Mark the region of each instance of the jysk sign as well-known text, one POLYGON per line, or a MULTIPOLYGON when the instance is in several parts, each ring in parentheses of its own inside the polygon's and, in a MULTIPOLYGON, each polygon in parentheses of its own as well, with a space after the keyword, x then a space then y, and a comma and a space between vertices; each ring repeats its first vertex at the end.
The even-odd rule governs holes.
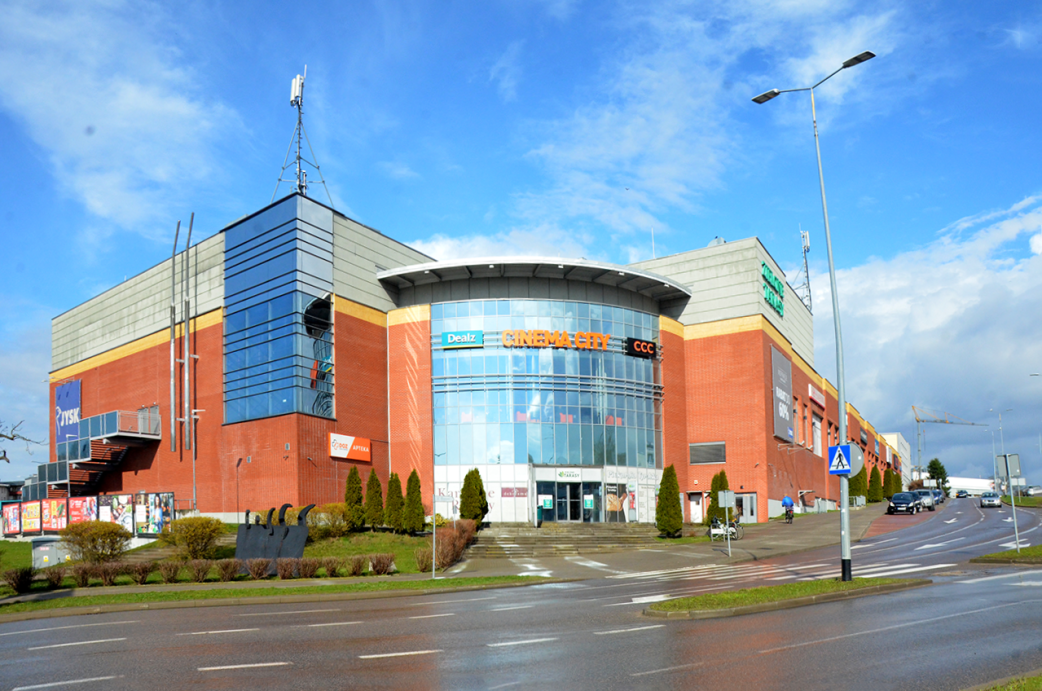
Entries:
POLYGON ((330 456, 334 458, 371 462, 371 439, 343 435, 334 433, 330 433, 330 456))
POLYGON ((657 347, 655 342, 632 338, 626 338, 625 351, 629 355, 645 358, 654 358, 657 351, 657 347))
POLYGON ((79 379, 57 387, 55 394, 55 417, 56 443, 61 443, 79 437, 79 429, 81 398, 81 383, 79 379))
POLYGON ((469 348, 478 348, 483 347, 483 331, 462 331, 460 332, 446 332, 442 333, 442 349, 469 348))

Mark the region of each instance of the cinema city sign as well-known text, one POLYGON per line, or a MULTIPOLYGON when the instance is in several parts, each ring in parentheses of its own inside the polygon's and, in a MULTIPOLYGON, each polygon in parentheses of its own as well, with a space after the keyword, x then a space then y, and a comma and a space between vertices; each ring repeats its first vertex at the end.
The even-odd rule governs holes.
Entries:
POLYGON ((531 330, 504 330, 501 336, 503 347, 546 347, 569 348, 596 350, 607 350, 611 336, 607 334, 588 332, 576 332, 573 339, 567 331, 531 330))

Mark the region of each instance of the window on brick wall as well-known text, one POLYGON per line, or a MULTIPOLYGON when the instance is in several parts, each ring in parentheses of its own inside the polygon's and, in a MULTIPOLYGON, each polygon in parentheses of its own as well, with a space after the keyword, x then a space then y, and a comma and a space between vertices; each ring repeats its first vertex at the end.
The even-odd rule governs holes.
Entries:
POLYGON ((726 462, 725 442, 715 442, 713 443, 698 443, 689 445, 690 465, 711 464, 721 464, 726 462))

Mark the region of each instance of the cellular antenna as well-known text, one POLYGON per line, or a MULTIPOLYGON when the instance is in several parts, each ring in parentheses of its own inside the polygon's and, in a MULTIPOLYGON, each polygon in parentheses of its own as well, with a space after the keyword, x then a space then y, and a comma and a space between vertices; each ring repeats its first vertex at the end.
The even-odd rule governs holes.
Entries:
POLYGON ((797 284, 793 287, 796 294, 807 307, 809 311, 813 312, 812 307, 812 302, 807 255, 810 249, 810 237, 808 231, 803 231, 800 226, 800 234, 802 247, 803 265, 801 270, 797 277, 797 284))
POLYGON ((281 184, 287 182, 295 184, 294 191, 306 197, 308 184, 307 172, 301 164, 307 164, 315 170, 319 182, 323 185, 331 206, 332 199, 321 172, 315 155, 303 124, 303 95, 307 69, 305 64, 304 75, 299 74, 291 81, 291 97, 290 106, 297 108, 297 121, 271 201, 275 199, 281 184), (302 152, 303 144, 306 144, 312 158, 311 161, 304 157, 302 152), (294 169, 294 178, 286 178, 285 173, 292 165, 294 169), (293 162, 290 161, 290 155, 294 150, 295 144, 295 156, 293 162))

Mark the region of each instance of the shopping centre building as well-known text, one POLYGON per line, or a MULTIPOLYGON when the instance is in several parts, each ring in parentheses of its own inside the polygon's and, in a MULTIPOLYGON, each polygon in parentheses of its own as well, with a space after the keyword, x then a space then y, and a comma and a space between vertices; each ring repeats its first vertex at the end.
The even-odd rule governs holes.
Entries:
MULTIPOLYGON (((376 472, 385 487, 390 473, 419 472, 427 513, 452 511, 434 497, 457 497, 467 470, 480 469, 494 522, 653 521, 663 467, 675 466, 686 520, 700 520, 713 476, 725 469, 744 521, 763 521, 779 512, 785 494, 809 508, 834 507, 840 487, 827 468, 827 446, 838 443, 837 391, 815 370, 813 319, 759 239, 749 238, 628 265, 549 257, 506 257, 437 261, 300 194, 292 194, 52 320, 51 459, 23 490, 23 501, 52 497, 173 492, 178 506, 229 519, 248 509, 342 501, 350 467, 376 472)), ((862 447, 867 465, 899 470, 905 461, 850 404, 846 408, 850 442, 862 447)))

